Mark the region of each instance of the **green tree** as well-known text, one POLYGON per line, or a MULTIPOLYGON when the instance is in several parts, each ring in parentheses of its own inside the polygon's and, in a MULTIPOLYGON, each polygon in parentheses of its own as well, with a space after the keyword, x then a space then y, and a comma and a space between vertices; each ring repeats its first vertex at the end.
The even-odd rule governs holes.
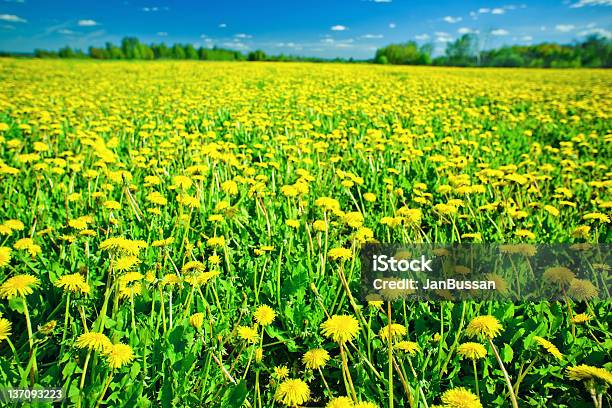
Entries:
POLYGON ((185 59, 185 52, 183 47, 179 44, 174 44, 171 50, 171 57, 175 59, 185 59))
POLYGON ((198 53, 195 48, 191 44, 187 44, 184 48, 184 50, 185 58, 188 59, 196 60, 199 58, 198 53))
POLYGON ((427 48, 420 47, 414 42, 409 40, 409 42, 397 44, 391 44, 377 50, 375 57, 375 62, 380 63, 385 63, 405 65, 422 65, 429 64, 431 60, 427 48))
POLYGON ((250 61, 264 61, 268 58, 264 51, 260 50, 256 50, 249 53, 247 59, 250 61))
POLYGON ((445 52, 447 64, 455 66, 473 66, 477 64, 478 44, 478 37, 474 34, 465 34, 456 40, 456 41, 448 43, 445 52))

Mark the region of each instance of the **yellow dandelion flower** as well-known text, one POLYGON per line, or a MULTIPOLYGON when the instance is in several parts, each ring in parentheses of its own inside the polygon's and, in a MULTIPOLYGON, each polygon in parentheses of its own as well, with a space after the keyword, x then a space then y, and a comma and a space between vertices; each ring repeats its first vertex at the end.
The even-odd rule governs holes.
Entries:
POLYGON ((359 330, 359 323, 354 317, 347 315, 334 315, 326 321, 321 324, 323 334, 327 337, 333 339, 336 343, 342 344, 355 338, 359 330))
POLYGON ((154 242, 150 245, 153 247, 163 247, 171 245, 174 241, 174 237, 169 237, 169 238, 158 240, 152 241, 154 242))
POLYGON ((295 228, 295 229, 299 228, 300 224, 298 220, 292 219, 287 219, 285 222, 286 225, 291 228, 295 228))
POLYGON ((11 248, 7 247, 0 247, 0 267, 4 267, 4 266, 8 265, 11 259, 11 248))
POLYGON ((164 275, 161 281, 161 285, 164 286, 170 286, 171 288, 180 284, 181 280, 179 276, 175 274, 167 274, 165 275, 164 275))
POLYGON ((608 215, 601 213, 597 212, 594 212, 586 214, 583 217, 584 220, 596 220, 603 224, 604 223, 610 223, 610 219, 608 215))
POLYGON ((574 324, 582 324, 587 322, 591 320, 591 316, 589 314, 585 313, 581 313, 576 315, 570 321, 574 324))
POLYGON ((530 239, 532 240, 536 238, 536 235, 532 232, 528 230, 522 229, 520 229, 516 231, 515 235, 520 238, 525 238, 530 239))
POLYGON ((190 325, 196 329, 199 330, 202 328, 204 320, 205 315, 201 312, 197 312, 199 313, 194 313, 189 319, 190 325))
POLYGON ((33 276, 26 274, 21 275, 17 275, 6 280, 0 287, 0 298, 10 299, 15 297, 20 296, 24 297, 32 293, 33 293, 33 289, 38 287, 40 283, 39 279, 33 276))
POLYGON ((11 334, 12 324, 9 320, 4 318, 0 318, 0 341, 8 339, 8 338, 11 334))
POLYGON ((608 384, 612 384, 612 374, 606 370, 602 368, 582 364, 582 365, 567 368, 566 373, 567 377, 571 380, 578 381, 599 380, 603 382, 608 384))
POLYGON ((232 180, 224 181, 221 185, 222 191, 230 195, 237 195, 239 191, 238 186, 236 182, 232 180))
POLYGON ((414 355, 421 350, 419 346, 418 343, 409 341, 401 341, 394 345, 395 349, 406 353, 412 355, 414 355))
POLYGON ((256 328, 245 326, 239 326, 237 329, 239 337, 243 340, 250 343, 256 343, 258 339, 258 334, 256 328))
POLYGON ((44 335, 48 336, 52 334, 57 325, 57 320, 52 320, 41 326, 39 326, 38 331, 44 335))
POLYGON ((575 228, 572 233, 572 237, 579 238, 587 239, 588 238, 590 233, 591 227, 587 225, 582 225, 575 228))
POLYGON ((316 231, 320 232, 324 232, 328 229, 327 224, 324 220, 317 220, 313 222, 313 229, 316 231))
POLYGON ((19 220, 12 219, 5 221, 3 224, 13 230, 18 231, 22 231, 25 227, 24 223, 19 220))
POLYGON ((55 281, 54 286, 63 289, 64 292, 69 292, 85 294, 90 294, 90 287, 87 283, 82 275, 78 273, 74 273, 76 274, 71 274, 62 276, 55 281))
POLYGON ((288 367, 284 365, 282 366, 278 366, 274 367, 272 376, 276 379, 280 381, 288 377, 289 373, 288 367))
POLYGON ((176 187, 185 190, 189 189, 193 183, 191 179, 189 177, 180 175, 172 178, 172 185, 176 187))
POLYGON ((254 314, 254 318, 257 323, 262 326, 266 326, 272 323, 275 319, 276 313, 270 306, 266 305, 262 305, 257 308, 254 314))
POLYGON ((125 257, 121 257, 116 260, 114 265, 116 270, 121 272, 130 270, 137 266, 140 262, 140 260, 135 256, 123 256, 125 257))
POLYGON ((471 342, 467 342, 462 344, 458 348, 458 354, 463 358, 468 358, 474 360, 484 358, 487 354, 486 348, 482 344, 471 342))
POLYGON ((112 344, 108 337, 102 333, 94 332, 92 331, 81 335, 77 338, 76 345, 77 348, 92 350, 102 352, 112 347, 112 344))
POLYGON ((103 203, 103 207, 110 210, 120 210, 121 208, 121 204, 118 202, 114 200, 108 200, 103 203))
POLYGON ((303 357, 302 361, 307 368, 312 369, 318 369, 326 365, 330 358, 329 354, 325 349, 316 348, 318 349, 313 349, 306 352, 303 357))
POLYGON ((205 270, 205 266, 202 262, 196 261, 189 261, 182 266, 181 270, 183 273, 200 272, 205 270))
POLYGON ((303 381, 299 379, 288 379, 280 384, 277 389, 275 395, 275 400, 282 403, 287 406, 292 407, 296 407, 305 403, 310 399, 310 390, 307 384, 303 381))
POLYGON ((501 324, 499 322, 494 316, 488 315, 478 316, 471 320, 466 329, 466 334, 471 337, 476 337, 484 339, 492 339, 498 336, 502 328, 501 324))
POLYGON ((453 389, 444 392, 441 398, 444 404, 445 408, 482 408, 482 405, 478 397, 465 388, 461 387, 453 389))
POLYGON ((598 289, 590 281, 582 279, 574 279, 570 282, 570 286, 568 291, 568 295, 572 298, 578 301, 583 301, 590 300, 598 296, 598 289))
POLYGON ((357 402, 354 406, 354 408, 379 408, 379 406, 374 403, 370 402, 357 402))
POLYGON ((546 269, 543 275, 544 280, 555 284, 564 285, 568 284, 575 278, 575 274, 568 268, 564 267, 552 267, 546 269))
POLYGON ((332 399, 326 404, 325 408, 354 408, 354 405, 352 399, 346 396, 341 396, 332 399))
POLYGON ((224 236, 220 236, 218 237, 212 237, 207 240, 207 245, 210 247, 223 247, 225 244, 225 240, 224 236))
POLYGON ((364 200, 368 202, 375 202, 376 200, 376 196, 374 193, 366 192, 368 193, 364 193, 363 196, 364 200))
POLYGON ((539 345, 556 358, 560 360, 564 359, 563 358, 563 355, 555 345, 549 341, 543 338, 538 336, 534 336, 533 338, 539 345))
POLYGON ((388 342, 389 336, 390 334, 392 339, 399 337, 405 336, 407 332, 406 326, 396 323, 392 323, 390 326, 388 325, 380 329, 379 334, 383 341, 388 342))
POLYGON ((106 359, 108 364, 111 369, 117 369, 131 362, 135 358, 132 348, 128 345, 121 343, 111 344, 104 352, 106 359))
POLYGON ((352 251, 350 249, 342 248, 333 248, 328 251, 328 257, 333 260, 347 260, 351 259, 352 255, 352 251))

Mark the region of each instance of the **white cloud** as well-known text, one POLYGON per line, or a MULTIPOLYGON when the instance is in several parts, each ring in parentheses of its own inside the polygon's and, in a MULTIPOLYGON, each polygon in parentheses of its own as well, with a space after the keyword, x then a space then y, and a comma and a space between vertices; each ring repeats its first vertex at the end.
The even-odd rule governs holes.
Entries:
POLYGON ((472 33, 475 31, 471 29, 466 27, 462 27, 457 30, 457 32, 460 34, 467 34, 472 33))
POLYGON ((320 40, 321 43, 335 48, 350 48, 354 46, 354 39, 334 40, 333 38, 327 37, 320 40))
POLYGON ((587 36, 595 34, 608 39, 612 38, 612 33, 608 30, 601 28, 589 28, 591 29, 584 30, 578 33, 579 36, 587 36))
POLYGON ((222 23, 217 26, 220 28, 226 28, 227 26, 227 24, 226 23, 222 23))
POLYGON ((490 13, 491 11, 491 9, 489 8, 479 8, 478 13, 483 14, 490 13))
POLYGON ((375 3, 390 3, 393 1, 391 0, 369 0, 375 3))
POLYGON ((78 21, 78 25, 81 26, 85 27, 96 26, 100 24, 94 20, 90 19, 83 19, 78 21))
POLYGON ((527 36, 523 36, 521 39, 524 41, 532 41, 533 39, 533 37, 528 35, 527 36))
POLYGON ((301 46, 299 46, 295 43, 291 42, 284 43, 286 42, 280 42, 275 44, 274 43, 275 47, 279 47, 284 48, 282 47, 289 48, 300 48, 301 50, 301 46))
POLYGON ((348 30, 348 27, 341 25, 335 25, 330 28, 333 31, 343 31, 348 30))
POLYGON ((362 36, 361 37, 361 38, 370 39, 379 39, 383 38, 383 35, 381 34, 366 34, 362 36))
POLYGON ((154 12, 159 11, 159 8, 157 7, 143 7, 142 10, 146 12, 154 12))
POLYGON ((6 25, 2 24, 4 25, 0 25, 0 28, 4 30, 14 30, 17 28, 14 26, 10 25, 6 25))
POLYGON ((424 33, 425 34, 416 35, 414 38, 419 41, 426 41, 430 39, 430 36, 428 34, 424 33))
POLYGON ((445 32, 437 32, 435 33, 436 37, 436 42, 444 43, 449 42, 453 40, 453 37, 449 34, 445 32))
POLYGON ((8 22, 17 23, 25 23, 28 21, 27 20, 15 15, 7 14, 0 14, 0 20, 8 22))
POLYGON ((243 33, 239 33, 234 35, 236 36, 234 37, 242 39, 247 39, 252 38, 252 35, 247 34, 243 33))
POLYGON ((587 6, 612 6, 612 0, 579 0, 578 2, 570 5, 570 8, 581 8, 587 6))
POLYGON ((509 34, 508 30, 502 29, 491 30, 491 34, 495 36, 504 36, 509 34))
POLYGON ((75 31, 68 29, 61 29, 57 31, 59 34, 68 35, 75 35, 76 33, 75 31))
POLYGON ((390 22, 388 26, 391 30, 392 29, 396 28, 396 24, 392 22, 390 22))
POLYGON ((541 26, 540 29, 542 31, 546 31, 547 29, 547 27, 545 26, 541 26))
POLYGON ((575 26, 570 24, 559 24, 555 26, 555 28, 557 31, 565 33, 565 32, 569 32, 573 30, 574 30, 575 26))
POLYGON ((458 17, 446 16, 442 19, 446 22, 452 24, 462 21, 462 17, 458 17))
POLYGON ((494 8, 491 10, 491 14, 500 15, 505 13, 507 11, 503 8, 494 8))
POLYGON ((166 32, 157 32, 156 34, 159 36, 164 37, 168 36, 168 33, 166 32))

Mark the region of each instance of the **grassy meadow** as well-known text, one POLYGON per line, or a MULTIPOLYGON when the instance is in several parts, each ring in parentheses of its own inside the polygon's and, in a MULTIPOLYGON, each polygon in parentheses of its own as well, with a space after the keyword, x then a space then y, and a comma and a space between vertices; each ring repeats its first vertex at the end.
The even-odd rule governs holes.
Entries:
MULTIPOLYGON (((546 276, 566 294, 565 301, 532 303, 365 301, 360 298, 359 248, 367 242, 412 243, 484 242, 518 244, 517 251, 527 255, 535 243, 568 243, 583 251, 595 243, 611 243, 610 218, 612 203, 612 71, 596 70, 475 69, 302 63, 110 62, 0 59, 0 388, 63 388, 63 406, 92 407, 401 407, 420 408, 537 407, 610 407, 612 303, 605 299, 606 289, 575 278, 562 264, 546 276)), ((611 265, 596 263, 592 266, 607 274, 611 265)))

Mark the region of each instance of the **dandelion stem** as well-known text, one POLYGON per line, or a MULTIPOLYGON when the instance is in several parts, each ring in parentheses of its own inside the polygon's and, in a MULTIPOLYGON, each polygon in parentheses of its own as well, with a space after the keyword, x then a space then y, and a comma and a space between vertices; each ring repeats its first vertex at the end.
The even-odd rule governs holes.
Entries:
POLYGON ((317 369, 321 377, 323 383, 327 391, 329 397, 331 397, 333 395, 326 380, 325 381, 324 375, 319 366, 317 369))
POLYGON ((69 324, 69 316, 70 318, 69 312, 70 296, 70 292, 68 292, 67 295, 66 299, 65 314, 64 325, 61 344, 60 349, 60 356, 63 356, 64 346, 65 341, 66 337, 67 328, 69 324))
POLYGON ((107 390, 111 382, 113 374, 113 370, 110 370, 106 381, 104 387, 96 404, 96 408, 98 408, 101 404, 102 400, 103 400, 107 390))
POLYGON ((389 408, 394 408, 393 382, 393 356, 392 349, 393 344, 392 339, 391 303, 389 300, 387 303, 388 331, 388 372, 389 404, 389 408))
POLYGON ((479 398, 480 397, 479 390, 479 386, 476 361, 475 359, 472 359, 474 375, 475 382, 476 394, 479 398))
POLYGON ((80 380, 80 384, 79 386, 80 390, 82 390, 84 385, 87 369, 91 354, 91 350, 88 350, 84 364, 83 369, 82 375, 80 380))
POLYGON ((343 367, 346 374, 346 379, 348 382, 349 388, 354 402, 357 402, 357 399, 355 390, 351 376, 348 366, 348 361, 346 356, 346 352, 344 348, 344 344, 340 344, 340 350, 343 363, 343 367))
POLYGON ((34 354, 34 343, 31 325, 31 322, 26 300, 25 297, 22 297, 26 322, 29 341, 30 351, 30 358, 33 358, 33 364, 30 373, 30 381, 32 386, 34 385, 35 375, 37 371, 36 358, 34 354))
POLYGON ((512 404, 513 408, 518 408, 518 404, 510 378, 501 358, 497 349, 490 338, 488 340, 491 347, 494 353, 502 371, 509 391, 512 404))

